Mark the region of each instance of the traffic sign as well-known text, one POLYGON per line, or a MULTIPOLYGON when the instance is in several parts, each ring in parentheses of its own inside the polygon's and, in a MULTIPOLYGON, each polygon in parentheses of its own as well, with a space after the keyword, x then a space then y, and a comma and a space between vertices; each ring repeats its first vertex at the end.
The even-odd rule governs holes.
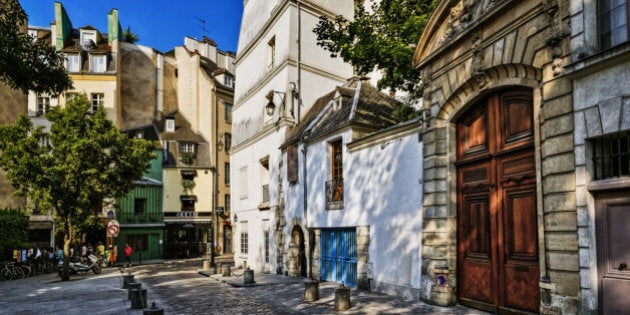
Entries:
POLYGON ((112 220, 108 223, 107 228, 107 235, 110 236, 117 237, 120 230, 120 227, 118 222, 116 221, 118 220, 112 220))

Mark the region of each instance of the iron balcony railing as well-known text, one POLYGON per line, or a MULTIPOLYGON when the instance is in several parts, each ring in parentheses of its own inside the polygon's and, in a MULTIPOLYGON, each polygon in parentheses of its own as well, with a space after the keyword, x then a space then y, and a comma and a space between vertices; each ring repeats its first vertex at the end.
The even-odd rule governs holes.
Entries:
POLYGON ((343 179, 339 179, 337 180, 332 180, 326 181, 325 186, 326 200, 326 204, 327 208, 343 206, 344 200, 344 192, 343 179))

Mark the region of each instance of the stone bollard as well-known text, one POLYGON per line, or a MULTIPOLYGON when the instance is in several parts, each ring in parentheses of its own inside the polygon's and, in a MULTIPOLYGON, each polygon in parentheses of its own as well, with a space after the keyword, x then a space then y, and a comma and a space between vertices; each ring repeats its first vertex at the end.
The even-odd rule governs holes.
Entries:
POLYGON ((126 275, 123 275, 123 284, 122 288, 125 289, 127 289, 129 283, 134 282, 134 275, 130 274, 126 275))
POLYGON ((132 309, 143 309, 147 307, 147 290, 145 289, 133 289, 132 291, 131 306, 132 309))
POLYGON ((160 308, 156 307, 155 302, 152 302, 152 306, 151 307, 144 310, 143 311, 143 315, 162 315, 164 314, 164 310, 160 308))
POLYGON ((344 311, 350 308, 350 289, 341 284, 341 285, 334 290, 335 294, 335 311, 344 311))
POLYGON ((214 274, 217 274, 222 272, 222 263, 218 262, 216 264, 215 262, 215 267, 214 274))
POLYGON ((232 268, 228 265, 224 265, 223 267, 222 265, 222 270, 221 270, 223 278, 224 277, 229 277, 230 275, 230 268, 232 268))
POLYGON ((255 283, 254 278, 254 271, 248 268, 244 272, 244 284, 251 284, 255 283))
POLYGON ((131 300, 132 298, 132 291, 135 289, 141 289, 141 283, 136 282, 132 282, 128 284, 128 300, 131 300))
POLYGON ((304 281, 305 287, 304 300, 307 302, 311 302, 315 301, 319 299, 319 281, 315 280, 308 279, 304 281))
POLYGON ((210 270, 210 261, 206 260, 204 260, 203 263, 203 270, 205 271, 210 270))

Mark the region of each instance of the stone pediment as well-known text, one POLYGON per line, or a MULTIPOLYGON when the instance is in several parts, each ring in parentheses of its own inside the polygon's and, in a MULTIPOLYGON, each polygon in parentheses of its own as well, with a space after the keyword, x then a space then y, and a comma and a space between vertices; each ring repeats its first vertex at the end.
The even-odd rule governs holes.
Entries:
POLYGON ((417 67, 428 57, 447 46, 461 37, 461 35, 467 33, 473 29, 479 22, 483 20, 501 4, 510 1, 502 0, 444 0, 439 3, 426 26, 424 31, 417 46, 413 61, 415 67, 417 67))

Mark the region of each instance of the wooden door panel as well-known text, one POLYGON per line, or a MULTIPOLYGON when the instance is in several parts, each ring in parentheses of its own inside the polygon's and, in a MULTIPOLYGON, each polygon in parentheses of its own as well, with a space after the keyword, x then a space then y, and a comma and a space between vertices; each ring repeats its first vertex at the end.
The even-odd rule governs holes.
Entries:
POLYGON ((538 232, 536 192, 536 170, 533 140, 533 109, 530 90, 515 89, 506 93, 495 93, 469 110, 457 124, 458 158, 458 294, 461 303, 494 311, 509 310, 538 311, 540 301, 539 282, 540 271, 538 259, 538 232))
POLYGON ((602 293, 600 298, 603 299, 602 314, 627 314, 630 309, 630 300, 628 297, 628 292, 630 292, 630 279, 622 279, 604 278, 601 282, 602 293))

